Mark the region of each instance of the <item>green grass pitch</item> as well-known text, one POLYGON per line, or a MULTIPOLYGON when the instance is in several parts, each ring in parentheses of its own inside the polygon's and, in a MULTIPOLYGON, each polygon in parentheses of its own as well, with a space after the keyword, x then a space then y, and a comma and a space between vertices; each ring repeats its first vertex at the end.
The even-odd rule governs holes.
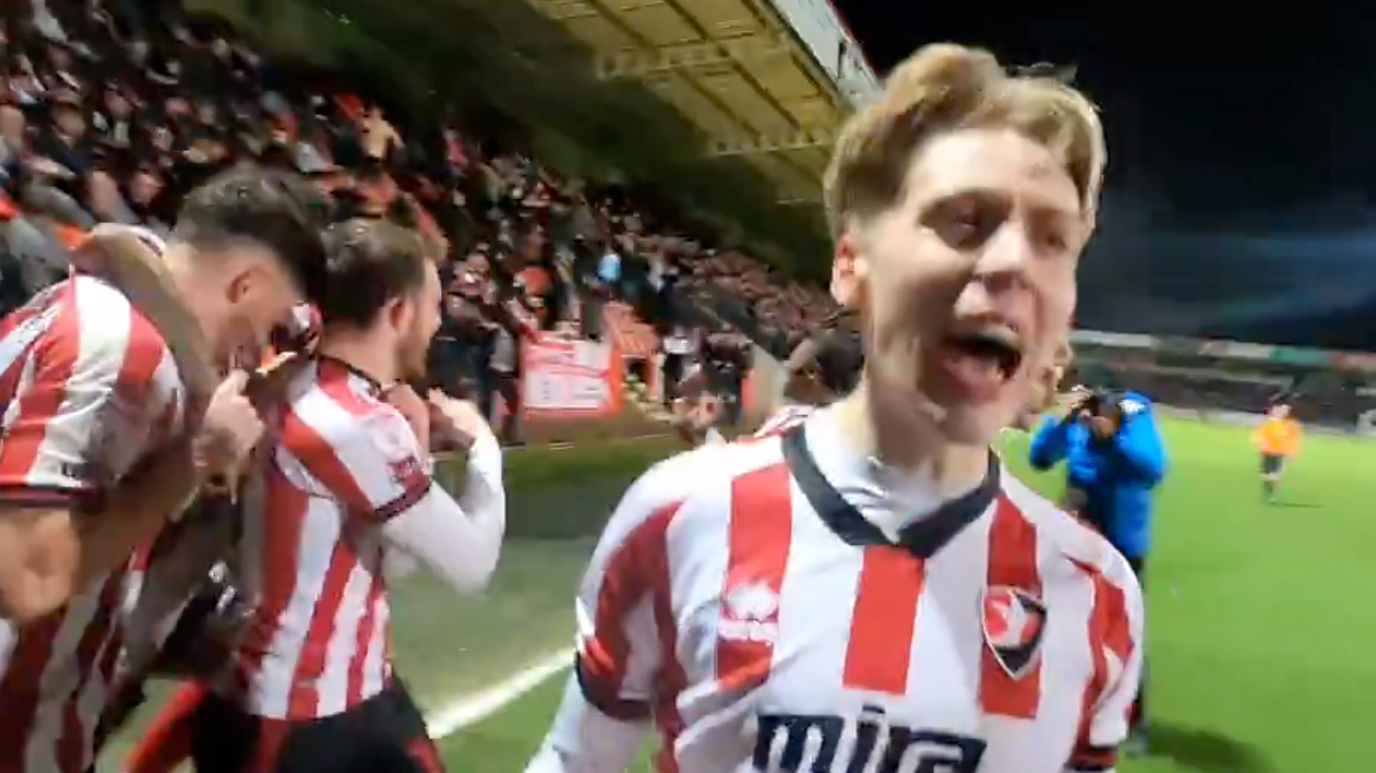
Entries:
MULTIPOLYGON (((1257 479, 1257 461, 1246 430, 1173 420, 1164 424, 1173 469, 1159 495, 1154 550, 1148 583, 1152 721, 1157 754, 1122 764, 1119 773, 1363 773, 1374 769, 1369 725, 1376 716, 1376 604, 1369 595, 1376 589, 1376 442, 1310 435, 1301 456, 1287 472, 1278 506, 1264 505, 1257 479)), ((496 581, 484 599, 460 600, 423 579, 394 591, 396 649, 402 674, 425 707, 434 708, 457 694, 496 682, 539 655, 571 644, 571 596, 592 542, 590 540, 510 540, 496 581)), ((517 773, 538 745, 564 688, 562 674, 489 718, 439 741, 450 771, 467 773, 517 773)), ((585 476, 573 485, 558 485, 553 477, 512 482, 512 518, 537 518, 555 525, 607 514, 625 480, 592 481, 585 476)), ((1026 437, 1010 437, 1006 457, 1021 474, 1026 437)), ((1028 476, 1039 487, 1053 494, 1058 476, 1028 476)), ((121 744, 103 759, 113 763, 123 751, 121 744)))

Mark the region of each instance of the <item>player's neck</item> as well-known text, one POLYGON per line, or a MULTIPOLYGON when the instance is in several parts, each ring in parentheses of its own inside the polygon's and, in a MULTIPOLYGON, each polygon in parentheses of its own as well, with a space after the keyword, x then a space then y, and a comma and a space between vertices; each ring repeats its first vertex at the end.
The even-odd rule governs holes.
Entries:
POLYGON ((368 331, 335 330, 326 332, 322 337, 319 348, 320 354, 343 362, 385 386, 392 384, 398 378, 394 343, 381 341, 368 331))
POLYGON ((220 318, 218 314, 224 305, 215 303, 207 295, 216 284, 205 272, 203 262, 198 262, 192 248, 183 242, 172 242, 163 255, 163 262, 187 309, 200 324, 204 335, 209 342, 217 341, 220 318))
POLYGON ((835 406, 843 440, 856 452, 879 462, 891 470, 915 481, 923 480, 940 499, 960 495, 979 485, 988 472, 988 448, 953 444, 946 440, 921 416, 900 406, 889 406, 872 391, 867 379, 862 379, 860 386, 835 406))

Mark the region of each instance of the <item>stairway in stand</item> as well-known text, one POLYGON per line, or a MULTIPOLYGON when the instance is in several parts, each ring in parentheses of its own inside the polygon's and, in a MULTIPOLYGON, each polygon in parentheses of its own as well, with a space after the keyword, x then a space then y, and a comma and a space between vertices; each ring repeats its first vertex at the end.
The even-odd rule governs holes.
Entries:
POLYGON ((673 420, 673 416, 655 396, 656 390, 637 375, 631 364, 635 362, 645 362, 644 373, 653 374, 658 368, 656 357, 659 347, 659 337, 653 327, 639 318, 630 306, 617 300, 607 304, 605 311, 606 328, 621 352, 627 366, 624 370, 624 393, 627 402, 648 418, 669 425, 673 420))
POLYGON ((658 351, 659 337, 653 327, 639 318, 630 306, 620 301, 611 301, 605 307, 606 328, 626 360, 651 360, 658 351))

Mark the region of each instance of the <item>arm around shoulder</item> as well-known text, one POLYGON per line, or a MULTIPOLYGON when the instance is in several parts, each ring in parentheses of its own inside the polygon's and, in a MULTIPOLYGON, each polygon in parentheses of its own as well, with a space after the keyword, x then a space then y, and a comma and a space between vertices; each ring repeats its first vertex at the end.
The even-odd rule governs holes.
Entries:
POLYGON ((8 622, 23 625, 53 612, 100 577, 127 564, 135 550, 151 541, 168 519, 183 509, 197 490, 197 476, 189 449, 175 448, 157 455, 97 502, 45 492, 40 498, 26 499, 41 492, 16 492, 0 503, 0 612, 8 622))
POLYGON ((8 621, 22 625, 58 609, 100 577, 127 564, 134 550, 148 543, 166 521, 182 509, 199 484, 189 441, 183 438, 135 464, 132 470, 111 469, 128 449, 113 452, 109 429, 112 418, 144 420, 149 445, 163 441, 163 418, 181 414, 178 398, 149 372, 137 374, 125 362, 158 364, 164 346, 153 330, 133 326, 101 328, 64 323, 60 308, 56 319, 33 344, 28 365, 32 375, 11 398, 18 410, 8 417, 0 461, 0 613, 8 621), (105 477, 113 473, 117 481, 112 488, 105 477))

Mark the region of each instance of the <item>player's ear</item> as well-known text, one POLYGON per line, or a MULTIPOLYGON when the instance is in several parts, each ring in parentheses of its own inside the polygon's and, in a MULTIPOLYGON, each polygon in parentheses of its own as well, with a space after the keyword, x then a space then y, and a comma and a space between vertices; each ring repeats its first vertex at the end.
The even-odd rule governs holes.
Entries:
POLYGON ((836 239, 832 268, 830 287, 831 295, 841 307, 848 309, 860 308, 864 282, 868 269, 863 251, 859 247, 859 238, 852 229, 848 228, 836 239))
POLYGON ((252 294, 257 281, 253 271, 247 266, 234 266, 226 286, 226 300, 233 304, 241 303, 252 294))
POLYGON ((274 271, 262 258, 256 255, 248 255, 231 259, 226 268, 229 278, 226 288, 227 299, 233 303, 242 303, 263 290, 280 287, 283 280, 279 273, 274 271))
POLYGON ((384 306, 382 310, 382 316, 389 325, 394 328, 401 329, 408 320, 408 315, 404 299, 398 297, 389 299, 384 306))

